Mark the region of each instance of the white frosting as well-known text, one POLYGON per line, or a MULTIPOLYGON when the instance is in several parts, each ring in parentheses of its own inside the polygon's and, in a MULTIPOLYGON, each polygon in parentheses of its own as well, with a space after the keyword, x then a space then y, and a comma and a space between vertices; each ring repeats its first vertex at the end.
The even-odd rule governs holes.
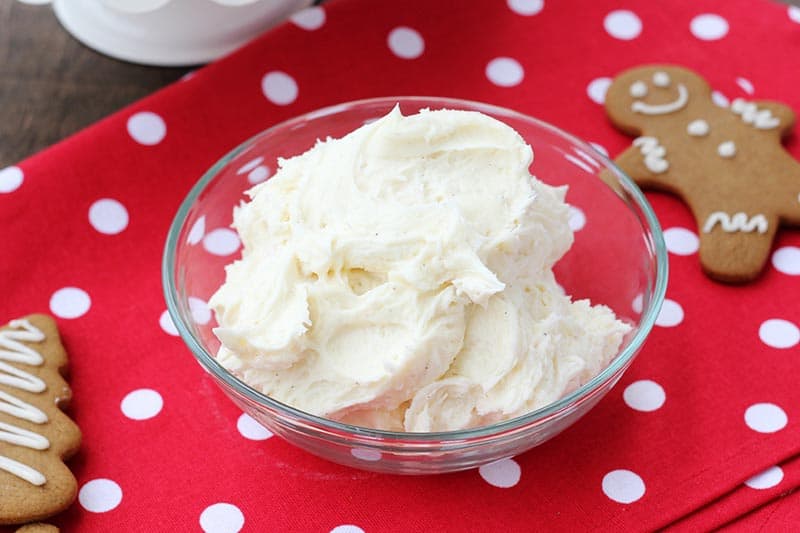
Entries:
POLYGON ((4 470, 15 475, 20 478, 27 481, 33 485, 40 486, 46 483, 46 478, 42 473, 34 469, 29 466, 2 455, 0 455, 0 470, 4 470))
POLYGON ((706 121, 701 119, 697 119, 688 124, 687 128, 687 132, 690 136, 694 136, 699 137, 706 136, 710 131, 709 125, 706 121))
POLYGON ((633 111, 647 115, 657 115, 668 114, 679 110, 686 106, 688 102, 688 89, 682 84, 677 84, 678 96, 674 101, 663 104, 648 104, 638 100, 633 102, 631 108, 633 111))
POLYGON ((609 308, 570 301, 553 277, 551 267, 572 245, 564 188, 546 186, 528 173, 533 151, 512 128, 483 114, 461 111, 425 111, 404 118, 398 109, 342 138, 322 141, 302 155, 281 161, 273 178, 247 192, 252 199, 235 210, 234 223, 243 243, 243 258, 227 267, 225 283, 210 300, 220 325, 215 331, 222 343, 217 360, 252 386, 275 399, 314 414, 351 423, 401 431, 429 431, 459 429, 520 415, 554 400, 598 373, 616 352, 628 326, 616 320, 609 308))
POLYGON ((640 81, 636 81, 631 84, 629 91, 631 96, 635 98, 642 98, 648 94, 648 89, 646 83, 640 81))
MULTIPOLYGON (((9 365, 4 361, 21 363, 37 367, 43 363, 43 356, 22 342, 42 342, 46 336, 27 320, 14 320, 9 323, 9 329, 0 331, 0 384, 34 393, 40 393, 46 389, 45 383, 37 377, 27 372, 9 365)), ((42 424, 48 421, 46 414, 34 406, 13 395, 0 390, 0 411, 16 418, 37 424, 42 424)), ((40 450, 47 449, 50 444, 46 437, 11 424, 0 422, 0 442, 40 450)), ((40 472, 8 457, 0 454, 0 468, 37 486, 44 484, 47 480, 40 472)))
POLYGON ((669 162, 665 159, 666 153, 666 149, 662 146, 657 138, 650 136, 641 136, 633 140, 633 145, 639 147, 640 151, 644 157, 644 163, 647 169, 656 174, 662 173, 667 171, 669 167, 669 162))
POLYGON ((20 419, 39 424, 43 423, 47 421, 47 417, 44 412, 32 405, 14 396, 0 390, 0 411, 20 419))
POLYGON ((671 82, 669 75, 665 72, 661 71, 658 71, 653 74, 652 81, 655 86, 664 88, 669 86, 671 82))
POLYGON ((750 218, 745 212, 738 212, 732 215, 721 211, 710 213, 703 227, 703 233, 710 233, 719 222, 723 231, 731 233, 736 232, 750 232, 757 231, 762 234, 766 232, 768 228, 768 222, 766 218, 763 214, 757 214, 750 218))
POLYGON ((736 144, 732 141, 726 141, 719 144, 717 150, 719 156, 725 158, 733 158, 736 154, 736 144))
POLYGON ((774 117, 769 109, 759 109, 755 103, 749 102, 740 98, 736 98, 731 105, 731 109, 735 114, 739 115, 745 123, 753 126, 757 129, 773 129, 780 125, 780 121, 778 117, 774 117))

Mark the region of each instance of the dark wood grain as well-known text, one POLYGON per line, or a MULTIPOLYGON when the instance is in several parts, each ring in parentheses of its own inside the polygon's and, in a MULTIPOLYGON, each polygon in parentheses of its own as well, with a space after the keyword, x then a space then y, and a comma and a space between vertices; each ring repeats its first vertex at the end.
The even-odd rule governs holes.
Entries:
POLYGON ((91 50, 73 38, 62 28, 49 5, 28 5, 12 0, 0 0, 0 168, 10 165, 46 147, 134 101, 179 78, 190 69, 149 67, 114 60, 91 50))

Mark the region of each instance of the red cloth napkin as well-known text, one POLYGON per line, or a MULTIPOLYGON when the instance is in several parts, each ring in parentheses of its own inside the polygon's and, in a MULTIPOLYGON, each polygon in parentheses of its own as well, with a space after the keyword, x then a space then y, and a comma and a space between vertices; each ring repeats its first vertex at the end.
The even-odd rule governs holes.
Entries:
MULTIPOLYGON (((266 433, 227 400, 194 360, 166 316, 160 281, 160 260, 166 232, 179 203, 199 176, 231 147, 276 122, 325 105, 369 96, 415 94, 463 97, 510 107, 554 123, 617 154, 632 141, 609 125, 601 104, 609 78, 628 67, 651 62, 675 62, 699 71, 719 92, 718 99, 739 97, 775 99, 799 110, 800 11, 775 3, 740 0, 629 1, 529 0, 455 2, 342 0, 330 2, 270 32, 247 47, 0 174, 0 320, 42 310, 55 314, 72 360, 73 416, 84 431, 83 448, 71 464, 81 487, 79 501, 54 521, 69 531, 284 531, 324 532, 648 530, 673 524, 675 530, 703 530, 726 524, 759 507, 731 527, 779 526, 797 518, 797 495, 773 501, 800 484, 800 389, 797 385, 800 266, 800 231, 781 230, 769 268, 757 282, 740 288, 713 283, 701 273, 695 248, 697 229, 684 204, 665 194, 647 193, 667 234, 671 276, 663 311, 645 348, 617 386, 590 414, 555 439, 523 455, 473 471, 433 477, 397 477, 356 471, 311 456, 266 433)), ((226 231, 208 227, 202 242, 211 253, 229 253, 226 231)), ((247 172, 255 182, 269 170, 256 165, 247 172)), ((786 147, 797 159, 800 146, 793 138, 786 147)))

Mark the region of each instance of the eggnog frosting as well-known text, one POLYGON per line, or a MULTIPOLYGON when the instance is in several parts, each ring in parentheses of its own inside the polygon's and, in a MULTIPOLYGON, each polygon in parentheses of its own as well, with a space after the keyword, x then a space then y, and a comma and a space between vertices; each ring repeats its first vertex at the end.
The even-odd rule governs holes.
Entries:
POLYGON ((381 429, 416 432, 457 430, 512 418, 550 403, 597 374, 615 355, 628 328, 606 306, 571 300, 556 282, 551 267, 573 244, 564 187, 550 187, 529 174, 534 152, 512 128, 481 113, 449 110, 424 111, 405 117, 397 107, 387 115, 340 138, 321 141, 303 155, 281 160, 275 176, 247 192, 251 200, 234 209, 234 225, 243 243, 242 258, 226 267, 226 280, 210 300, 220 326, 214 330, 222 344, 217 356, 221 364, 254 388, 279 401, 315 415, 381 429))

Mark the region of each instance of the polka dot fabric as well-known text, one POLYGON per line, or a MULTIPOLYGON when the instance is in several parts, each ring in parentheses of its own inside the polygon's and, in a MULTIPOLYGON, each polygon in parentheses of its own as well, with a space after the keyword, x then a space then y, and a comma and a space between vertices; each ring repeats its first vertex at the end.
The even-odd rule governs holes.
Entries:
MULTIPOLYGON (((619 383, 586 417, 554 439, 529 452, 467 472, 434 477, 391 477, 333 465, 286 444, 226 399, 190 355, 165 309, 160 280, 160 261, 167 229, 183 197, 203 172, 232 147, 261 130, 298 114, 347 100, 397 94, 424 94, 469 98, 514 108, 565 128, 615 156, 631 142, 608 123, 602 105, 609 80, 621 70, 646 62, 680 63, 699 72, 711 82, 720 106, 738 97, 780 100, 800 112, 800 74, 786 63, 799 52, 797 12, 777 3, 746 0, 701 0, 681 2, 546 0, 479 0, 454 10, 449 3, 411 0, 401 9, 393 2, 333 0, 298 15, 241 50, 24 162, 0 170, 0 227, 4 228, 0 280, 0 321, 40 310, 54 313, 71 356, 72 416, 85 431, 82 451, 71 463, 81 488, 77 503, 53 521, 68 531, 237 531, 358 532, 503 530, 706 530, 742 522, 741 516, 800 486, 800 390, 798 386, 800 231, 781 230, 765 274, 752 285, 736 287, 713 283, 700 272, 695 223, 682 203, 669 195, 647 192, 667 236, 671 276, 665 304, 646 346, 619 383)), ((240 243, 222 220, 200 219, 186 238, 219 261, 235 256, 240 243)), ((274 162, 253 159, 238 170, 242 180, 257 184, 274 173, 274 162)), ((574 204, 569 223, 580 233, 591 230, 591 211, 574 204)), ((191 309, 198 321, 211 321, 207 294, 192 294, 191 309)), ((382 459, 370 450, 354 450, 354 456, 368 462, 382 459)), ((797 135, 786 146, 800 160, 797 135)))

